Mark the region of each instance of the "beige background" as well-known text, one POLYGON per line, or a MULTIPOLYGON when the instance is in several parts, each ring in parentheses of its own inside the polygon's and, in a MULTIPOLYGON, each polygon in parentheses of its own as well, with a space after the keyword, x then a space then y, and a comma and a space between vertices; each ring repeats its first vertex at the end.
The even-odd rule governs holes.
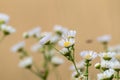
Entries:
MULTIPOLYGON (((35 26, 39 26, 38 25, 42 27, 43 31, 48 30, 46 31, 51 31, 53 26, 53 25, 58 24, 68 27, 69 29, 73 29, 77 30, 76 53, 77 59, 79 62, 80 58, 80 57, 78 53, 82 50, 87 49, 92 49, 96 51, 98 51, 102 50, 102 46, 98 43, 95 40, 97 36, 105 34, 110 34, 114 37, 113 38, 110 44, 112 45, 117 44, 120 42, 120 15, 120 0, 0 0, 0 12, 2 12, 8 14, 11 18, 10 22, 9 24, 13 26, 17 29, 17 33, 13 34, 9 36, 1 43, 0 44, 0 80, 39 80, 36 76, 32 75, 29 71, 22 69, 21 69, 17 66, 18 64, 18 56, 11 53, 10 51, 10 47, 14 44, 22 40, 23 40, 21 36, 23 32, 35 27, 35 26), (91 44, 86 44, 86 40, 87 40, 91 39, 95 41, 91 44)), ((59 67, 59 73, 61 74, 62 78, 61 80, 70 80, 70 76, 71 74, 69 70, 69 67, 70 63, 66 61, 66 63, 59 67)), ((37 62, 41 62, 41 58, 38 58, 41 56, 35 56, 39 54, 32 54, 34 55, 37 62)), ((34 41, 29 39, 27 45, 28 49, 29 47, 34 41)), ((94 80, 93 77, 96 75, 93 75, 93 71, 96 72, 97 70, 90 69, 91 72, 92 80, 94 80)), ((56 80, 53 76, 53 74, 52 73, 48 80, 56 80)))

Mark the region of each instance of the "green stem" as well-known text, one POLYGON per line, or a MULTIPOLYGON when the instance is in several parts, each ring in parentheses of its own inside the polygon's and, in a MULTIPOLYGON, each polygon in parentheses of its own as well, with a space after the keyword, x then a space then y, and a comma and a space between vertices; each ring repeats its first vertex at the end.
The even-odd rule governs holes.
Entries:
POLYGON ((31 72, 37 76, 42 79, 43 78, 40 74, 36 72, 32 69, 29 69, 31 72))
POLYGON ((88 78, 89 74, 88 76, 89 70, 88 72, 89 65, 89 61, 86 61, 86 71, 85 72, 86 80, 88 80, 88 78))
POLYGON ((117 75, 116 76, 117 80, 119 80, 119 71, 117 71, 117 75))
POLYGON ((76 71, 79 77, 80 74, 75 63, 74 58, 72 61, 76 71))
POLYGON ((105 53, 106 52, 108 52, 108 43, 103 43, 105 53))

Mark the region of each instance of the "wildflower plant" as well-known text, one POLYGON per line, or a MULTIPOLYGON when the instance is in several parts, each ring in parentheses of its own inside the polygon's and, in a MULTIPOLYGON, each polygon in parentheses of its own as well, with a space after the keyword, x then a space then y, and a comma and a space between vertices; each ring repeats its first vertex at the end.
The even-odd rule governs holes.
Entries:
POLYGON ((0 31, 2 34, 0 40, 1 41, 7 36, 15 32, 17 31, 13 28, 13 27, 8 25, 9 20, 10 18, 7 14, 1 13, 0 14, 0 31))

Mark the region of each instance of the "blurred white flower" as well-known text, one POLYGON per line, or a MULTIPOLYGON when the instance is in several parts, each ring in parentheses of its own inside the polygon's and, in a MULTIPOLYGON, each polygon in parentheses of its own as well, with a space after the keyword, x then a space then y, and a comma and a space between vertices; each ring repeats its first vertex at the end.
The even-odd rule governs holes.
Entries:
POLYGON ((52 36, 50 40, 51 43, 55 43, 59 41, 60 37, 56 35, 54 36, 52 36))
POLYGON ((52 36, 52 34, 50 32, 46 33, 48 32, 44 33, 42 38, 40 39, 39 43, 40 45, 44 45, 48 43, 50 40, 52 36))
POLYGON ((63 59, 59 57, 53 56, 51 60, 52 61, 50 62, 56 66, 60 65, 64 63, 64 60, 63 59))
POLYGON ((40 32, 41 28, 39 27, 37 27, 27 32, 24 32, 23 35, 24 38, 31 37, 33 36, 38 38, 39 36, 40 38, 40 32))
POLYGON ((60 25, 55 25, 54 27, 54 31, 59 34, 61 35, 66 33, 66 32, 69 30, 65 28, 60 25))
POLYGON ((75 38, 76 34, 76 31, 75 30, 71 30, 67 32, 67 33, 61 36, 64 38, 75 38))
POLYGON ((25 45, 25 42, 23 41, 21 42, 20 42, 13 46, 11 49, 12 52, 17 52, 22 50, 20 49, 23 49, 25 45))
POLYGON ((111 52, 113 52, 120 53, 120 43, 119 45, 111 46, 107 49, 111 52))
POLYGON ((9 18, 11 18, 9 16, 3 13, 0 13, 0 23, 1 21, 6 24, 7 23, 9 22, 9 18))
POLYGON ((69 50, 67 48, 63 48, 63 49, 59 51, 64 55, 65 55, 69 54, 69 50))
POLYGON ((97 75, 97 79, 98 78, 97 80, 112 80, 111 78, 112 78, 115 72, 113 69, 111 69, 104 71, 104 72, 97 75))
POLYGON ((120 71, 120 62, 116 60, 115 60, 111 62, 111 67, 112 69, 120 71))
POLYGON ((111 39, 111 35, 105 35, 98 37, 97 40, 102 43, 105 43, 110 41, 111 39))
POLYGON ((13 33, 16 31, 12 26, 9 26, 5 24, 3 24, 3 26, 2 24, 0 28, 2 32, 6 35, 13 33))
POLYGON ((58 44, 63 47, 69 47, 75 44, 75 40, 73 39, 62 39, 61 42, 60 40, 58 44))
POLYGON ((31 47, 31 49, 34 53, 35 52, 39 51, 41 47, 42 49, 43 46, 38 43, 37 43, 35 44, 31 47))
POLYGON ((88 60, 92 60, 97 57, 97 53, 93 51, 82 51, 81 53, 80 51, 80 55, 85 59, 88 60))
POLYGON ((20 61, 19 66, 19 67, 24 68, 30 68, 31 67, 33 62, 32 57, 26 57, 28 58, 24 58, 24 59, 20 61))
POLYGON ((108 53, 104 52, 102 53, 100 53, 99 56, 105 60, 110 60, 114 57, 116 53, 114 52, 106 52, 108 53))
MULTIPOLYGON (((78 62, 80 63, 76 63, 76 65, 77 69, 78 69, 82 72, 84 70, 85 66, 85 62, 83 61, 78 62)), ((75 70, 75 68, 73 64, 71 67, 70 65, 70 70, 75 70)))
POLYGON ((111 61, 103 60, 102 58, 101 63, 101 65, 102 69, 106 69, 111 68, 111 61))

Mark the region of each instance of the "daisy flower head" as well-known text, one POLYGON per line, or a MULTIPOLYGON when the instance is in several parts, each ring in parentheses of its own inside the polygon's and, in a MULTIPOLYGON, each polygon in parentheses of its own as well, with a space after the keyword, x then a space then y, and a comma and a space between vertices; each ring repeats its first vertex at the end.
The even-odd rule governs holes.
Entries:
POLYGON ((103 43, 108 43, 111 39, 111 35, 105 35, 101 36, 97 38, 98 42, 103 43))
POLYGON ((76 34, 76 31, 75 30, 71 30, 67 32, 67 37, 70 38, 75 38, 76 34))
POLYGON ((112 80, 111 77, 112 79, 115 72, 113 69, 111 69, 104 71, 104 72, 97 75, 97 77, 98 79, 96 80, 112 80))
POLYGON ((17 31, 11 26, 5 25, 7 24, 2 24, 0 28, 0 30, 5 34, 3 35, 8 35, 15 32, 17 31))
POLYGON ((67 39, 62 39, 61 42, 60 40, 58 44, 63 47, 67 47, 65 48, 73 46, 75 43, 75 39, 69 39, 65 38, 67 39))
POLYGON ((105 60, 102 59, 101 62, 101 66, 102 70, 106 70, 110 68, 111 68, 111 63, 113 62, 105 60))
POLYGON ((104 52, 99 54, 100 58, 103 58, 105 60, 110 60, 114 57, 116 53, 114 52, 106 52, 108 53, 104 52))
POLYGON ((39 44, 42 45, 47 45, 49 43, 52 36, 53 35, 49 32, 46 32, 42 34, 42 38, 39 40, 39 44))
POLYGON ((93 51, 83 51, 79 53, 81 54, 80 55, 86 60, 90 61, 96 58, 97 57, 97 53, 93 51))
POLYGON ((58 35, 62 36, 61 35, 66 33, 68 30, 68 29, 63 27, 60 25, 56 25, 54 26, 54 30, 58 35))
POLYGON ((70 53, 68 49, 66 48, 64 48, 60 50, 61 54, 65 56, 69 56, 69 52, 70 53))
POLYGON ((12 52, 21 52, 23 49, 25 45, 25 42, 23 41, 21 42, 20 42, 13 46, 11 49, 12 52))
POLYGON ((100 69, 101 65, 100 63, 96 63, 94 67, 97 69, 100 69))
POLYGON ((120 62, 116 60, 114 60, 114 62, 113 60, 111 64, 110 64, 112 69, 114 69, 116 71, 120 71, 120 62))
POLYGON ((10 18, 7 14, 1 13, 0 14, 0 24, 4 24, 8 23, 10 18))
POLYGON ((63 59, 59 57, 53 56, 51 60, 51 62, 54 66, 58 66, 64 63, 64 60, 63 59))
POLYGON ((51 37, 50 42, 50 43, 54 43, 53 44, 59 41, 60 37, 61 36, 55 35, 51 37))
POLYGON ((43 46, 38 43, 34 44, 31 48, 32 51, 35 52, 39 51, 43 46))
POLYGON ((38 38, 40 35, 41 28, 39 27, 37 27, 27 32, 24 32, 23 35, 24 38, 33 37, 31 36, 36 37, 38 38))
POLYGON ((24 59, 20 61, 19 66, 19 67, 24 68, 31 68, 33 61, 32 57, 28 57, 24 58, 24 59))

